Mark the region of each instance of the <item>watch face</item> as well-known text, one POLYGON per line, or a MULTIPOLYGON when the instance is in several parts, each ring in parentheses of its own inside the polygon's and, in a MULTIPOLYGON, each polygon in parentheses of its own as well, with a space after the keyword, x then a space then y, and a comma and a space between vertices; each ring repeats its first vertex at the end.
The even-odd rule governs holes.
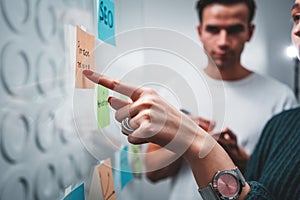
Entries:
POLYGON ((234 197, 239 191, 239 183, 235 176, 231 175, 233 174, 226 173, 221 175, 220 175, 218 179, 217 180, 216 185, 219 193, 224 197, 229 197, 227 198, 234 197))

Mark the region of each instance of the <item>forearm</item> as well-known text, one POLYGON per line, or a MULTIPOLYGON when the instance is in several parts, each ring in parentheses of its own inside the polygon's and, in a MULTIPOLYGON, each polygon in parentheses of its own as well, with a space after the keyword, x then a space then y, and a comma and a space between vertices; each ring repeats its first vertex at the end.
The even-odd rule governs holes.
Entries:
MULTIPOLYGON (((155 182, 168 177, 175 175, 180 167, 183 160, 184 159, 174 153, 164 148, 156 148, 155 150, 151 150, 151 146, 150 149, 148 148, 147 154, 145 158, 145 164, 147 173, 146 174, 147 178, 153 182, 155 182)), ((150 144, 148 145, 152 145, 154 144, 150 144)))
MULTIPOLYGON (((235 165, 224 149, 210 136, 204 133, 200 133, 183 156, 190 166, 193 172, 194 176, 199 188, 203 188, 208 186, 211 182, 216 173, 221 170, 226 170, 235 168, 235 165)), ((250 190, 249 184, 246 184, 246 187, 244 187, 240 196, 239 199, 245 199, 250 190)))

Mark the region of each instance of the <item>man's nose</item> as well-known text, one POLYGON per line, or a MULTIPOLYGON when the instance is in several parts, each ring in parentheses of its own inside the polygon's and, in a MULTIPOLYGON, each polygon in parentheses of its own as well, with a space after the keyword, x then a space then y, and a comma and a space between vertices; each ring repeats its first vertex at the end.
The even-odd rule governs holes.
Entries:
POLYGON ((222 46, 226 46, 229 42, 229 37, 227 36, 229 36, 227 32, 228 31, 221 29, 223 30, 220 30, 219 34, 218 45, 222 46))
POLYGON ((300 37, 300 23, 296 24, 298 25, 295 25, 293 33, 297 36, 300 37))

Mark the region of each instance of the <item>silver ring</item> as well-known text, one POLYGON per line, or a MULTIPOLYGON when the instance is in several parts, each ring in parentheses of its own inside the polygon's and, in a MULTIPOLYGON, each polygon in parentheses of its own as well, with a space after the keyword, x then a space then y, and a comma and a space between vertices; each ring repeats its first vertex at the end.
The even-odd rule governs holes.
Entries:
POLYGON ((122 128, 126 133, 130 134, 134 132, 135 130, 129 125, 129 121, 130 119, 131 118, 127 117, 126 118, 122 120, 121 124, 122 128))

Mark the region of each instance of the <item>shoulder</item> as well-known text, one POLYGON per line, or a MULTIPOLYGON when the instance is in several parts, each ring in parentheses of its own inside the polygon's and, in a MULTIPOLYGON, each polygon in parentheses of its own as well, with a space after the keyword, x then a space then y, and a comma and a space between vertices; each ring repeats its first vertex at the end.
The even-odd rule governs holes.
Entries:
POLYGON ((289 124, 293 122, 297 122, 300 121, 300 107, 296 107, 298 108, 295 108, 283 111, 278 114, 274 115, 268 122, 266 126, 267 127, 283 127, 284 124, 289 124))
POLYGON ((263 152, 263 156, 265 160, 271 155, 271 151, 275 150, 284 144, 288 146, 293 145, 290 143, 299 139, 300 122, 300 107, 295 108, 283 111, 280 113, 273 116, 267 123, 264 128, 259 141, 255 150, 258 156, 263 152))
POLYGON ((269 86, 276 87, 274 86, 291 91, 290 87, 287 84, 283 83, 276 79, 272 77, 267 75, 263 75, 259 73, 255 72, 253 72, 253 76, 254 76, 256 81, 260 81, 259 82, 269 86))
POLYGON ((297 105, 295 96, 292 90, 287 84, 283 83, 276 79, 272 77, 254 72, 253 75, 255 77, 254 79, 254 83, 255 81, 257 85, 261 85, 260 86, 259 88, 266 94, 271 95, 272 99, 273 97, 278 98, 284 101, 293 101, 293 104, 297 105))
POLYGON ((296 107, 298 108, 294 108, 292 109, 286 110, 278 114, 273 117, 275 119, 288 118, 292 118, 296 119, 300 118, 300 107, 296 107))

